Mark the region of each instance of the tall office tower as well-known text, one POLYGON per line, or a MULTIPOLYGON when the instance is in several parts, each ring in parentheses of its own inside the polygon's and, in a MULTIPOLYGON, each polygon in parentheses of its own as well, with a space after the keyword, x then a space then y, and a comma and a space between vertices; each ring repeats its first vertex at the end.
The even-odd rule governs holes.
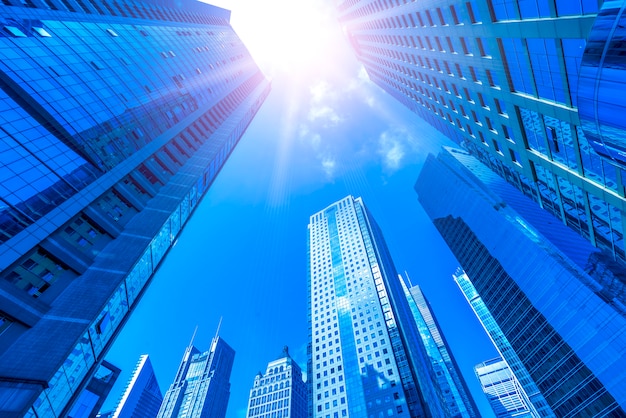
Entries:
POLYGON ((310 217, 308 241, 309 249, 309 326, 310 340, 307 378, 310 383, 309 403, 314 418, 360 416, 442 417, 451 416, 431 364, 380 229, 364 205, 362 199, 348 196, 310 217))
POLYGON ((626 412, 626 312, 620 302, 603 294, 602 287, 500 197, 452 155, 458 152, 466 156, 464 151, 446 150, 437 158, 429 156, 416 184, 420 202, 463 268, 495 321, 554 412, 558 416, 623 416, 626 412))
POLYGON ((230 376, 234 360, 235 352, 223 339, 216 334, 212 341, 209 351, 201 352, 193 345, 193 338, 189 345, 186 349, 174 380, 165 395, 157 416, 159 418, 197 417, 202 418, 225 418, 230 392, 230 376))
POLYGON ((489 311, 474 287, 468 276, 460 269, 452 276, 459 287, 500 354, 502 359, 506 362, 511 372, 520 386, 519 390, 520 396, 524 398, 530 412, 532 416, 537 416, 555 418, 555 414, 548 404, 537 385, 513 348, 489 311))
POLYGON ((411 308, 423 341, 437 377, 439 386, 442 390, 452 417, 477 417, 477 407, 470 393, 465 381, 442 333, 431 306, 418 285, 407 288, 404 281, 400 276, 411 308))
POLYGON ((164 399, 148 355, 142 355, 139 360, 124 392, 115 410, 111 416, 113 418, 156 418, 161 404, 164 399))
POLYGON ((481 384, 483 391, 487 397, 492 408, 497 418, 537 418, 540 416, 532 411, 515 376, 505 361, 500 358, 495 358, 479 364, 475 366, 475 372, 481 384))
POLYGON ((100 365, 97 371, 92 377, 86 387, 80 394, 74 403, 71 407, 67 416, 69 418, 86 418, 95 417, 109 395, 121 372, 119 368, 104 360, 100 365))
POLYGON ((153 274, 269 92, 269 84, 229 24, 231 12, 193 0, 41 0, 7 1, 0 5, 0 415, 49 417, 67 415, 67 405, 84 387, 136 305, 153 274))
MULTIPOLYGON (((343 0, 339 6, 340 18, 355 51, 373 81, 404 105, 471 153, 542 207, 596 246, 603 249, 616 259, 626 260, 623 237, 626 230, 626 119, 622 117, 626 104, 626 92, 621 41, 626 34, 626 25, 622 23, 626 1, 516 0, 441 0, 427 1, 343 0)), ((626 268, 623 262, 618 270, 626 268)))
POLYGON ((289 354, 287 346, 285 346, 281 354, 274 360, 269 362, 264 376, 260 371, 256 376, 250 394, 246 418, 308 418, 307 386, 303 379, 301 369, 289 354))

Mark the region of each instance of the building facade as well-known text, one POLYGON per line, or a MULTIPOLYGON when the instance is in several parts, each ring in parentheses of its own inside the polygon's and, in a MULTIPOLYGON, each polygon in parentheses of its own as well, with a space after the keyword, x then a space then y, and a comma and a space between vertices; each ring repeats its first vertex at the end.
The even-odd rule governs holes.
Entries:
POLYGON ((495 358, 479 364, 475 366, 475 373, 481 384, 483 391, 487 397, 492 408, 496 418, 539 418, 537 414, 532 412, 519 383, 506 362, 500 358, 495 358))
POLYGON ((447 149, 437 157, 429 155, 415 187, 420 202, 461 265, 483 302, 556 416, 623 416, 626 412, 626 359, 622 353, 626 352, 626 317, 623 304, 603 293, 601 286, 563 252, 553 244, 455 157, 455 153, 468 157, 466 151, 447 149))
POLYGON ((157 416, 159 418, 181 418, 185 417, 202 418, 225 418, 230 392, 230 376, 234 360, 235 352, 222 338, 217 335, 213 338, 209 351, 201 352, 193 345, 193 340, 186 349, 173 382, 170 386, 165 395, 157 416))
POLYGON ((299 366, 291 357, 286 346, 278 358, 268 363, 265 375, 259 372, 255 378, 250 394, 246 418, 308 418, 307 386, 303 379, 302 372, 299 366))
POLYGON ((438 384, 441 389, 450 413, 454 417, 479 417, 478 410, 464 379, 441 330, 432 309, 421 288, 417 285, 407 288, 404 280, 400 277, 416 322, 427 352, 438 380, 438 384))
POLYGON ((556 416, 550 407, 525 366, 487 308, 468 277, 460 268, 453 276, 454 279, 470 305, 498 351, 519 385, 519 395, 524 398, 529 410, 531 416, 538 416, 543 417, 556 418, 556 416))
POLYGON ((310 410, 314 418, 339 417, 399 416, 404 417, 443 417, 451 415, 447 407, 400 281, 380 230, 360 198, 349 196, 311 216, 308 228, 309 258, 309 313, 310 339, 308 369, 310 410))
POLYGON ((117 380, 121 372, 121 370, 107 361, 103 361, 100 365, 97 371, 92 377, 86 387, 80 394, 70 409, 68 414, 68 418, 88 418, 95 417, 106 400, 117 380))
POLYGON ((155 418, 157 415, 163 400, 163 395, 160 388, 150 360, 148 355, 141 355, 129 381, 115 409, 111 415, 111 418, 155 418))
POLYGON ((605 250, 616 260, 626 261, 623 236, 626 230, 626 123, 622 117, 626 102, 622 39, 626 32, 626 1, 514 0, 429 1, 343 0, 338 7, 341 21, 354 50, 373 81, 404 105, 458 144, 463 146, 512 185, 597 247, 605 250))
POLYGON ((94 0, 9 0, 0 5, 0 236, 0 414, 7 416, 65 417, 73 398, 83 389, 137 303, 156 270, 269 92, 269 84, 230 25, 230 12, 197 1, 124 0, 113 2, 94 0))

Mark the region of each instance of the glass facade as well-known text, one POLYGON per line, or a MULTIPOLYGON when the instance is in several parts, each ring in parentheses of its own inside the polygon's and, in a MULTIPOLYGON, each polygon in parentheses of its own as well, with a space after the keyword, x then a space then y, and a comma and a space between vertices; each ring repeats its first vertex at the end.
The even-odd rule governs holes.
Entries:
POLYGON ((210 417, 215 418, 225 418, 230 392, 230 376, 234 360, 235 352, 221 337, 215 336, 212 341, 209 351, 201 352, 191 344, 186 349, 174 380, 165 394, 156 418, 210 417))
POLYGON ((163 400, 163 396, 157 380, 150 360, 148 355, 142 355, 139 360, 125 389, 114 411, 111 412, 110 418, 151 418, 156 417, 163 400))
POLYGON ((420 202, 452 251, 499 328, 556 416, 624 416, 626 404, 626 367, 620 354, 626 347, 626 318, 622 303, 601 292, 601 286, 563 252, 554 245, 503 199, 450 154, 457 151, 447 149, 437 158, 429 156, 416 184, 420 202))
POLYGON ((259 372, 255 378, 250 394, 246 418, 308 418, 307 386, 303 379, 301 370, 297 363, 290 356, 286 346, 279 357, 268 364, 265 375, 259 372))
POLYGON ((497 173, 594 245, 607 251, 626 268, 624 241, 626 210, 624 124, 623 42, 626 1, 560 0, 387 1, 343 0, 338 5, 340 20, 360 61, 364 64, 371 80, 455 142, 463 146, 497 173))
POLYGON ((380 230, 360 199, 349 196, 311 216, 309 226, 309 289, 310 339, 308 369, 310 409, 314 418, 398 416, 406 417, 451 416, 448 410, 401 284, 397 275, 380 230))
POLYGON ((269 92, 269 84, 229 24, 229 11, 195 1, 53 1, 6 2, 0 6, 0 283, 1 326, 6 330, 0 335, 0 412, 42 417, 66 416, 69 404, 92 375, 191 214, 215 178, 269 92))
POLYGON ((417 324, 420 335, 438 380, 438 384, 442 391, 451 416, 456 417, 477 417, 477 408, 456 362, 440 329, 431 307, 419 286, 413 286, 409 289, 400 275, 401 281, 414 318, 417 324))
POLYGON ((556 417, 529 373, 493 317, 467 275, 462 270, 458 270, 453 276, 456 282, 495 346, 512 374, 511 378, 516 380, 516 385, 520 386, 518 390, 519 396, 523 398, 531 415, 538 417, 556 417))

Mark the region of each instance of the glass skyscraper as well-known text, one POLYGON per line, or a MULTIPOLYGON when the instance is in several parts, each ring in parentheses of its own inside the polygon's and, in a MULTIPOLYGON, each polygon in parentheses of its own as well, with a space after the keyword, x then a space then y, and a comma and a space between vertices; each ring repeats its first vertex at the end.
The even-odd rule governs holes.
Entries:
POLYGON ((423 342, 433 365, 433 369, 438 379, 438 385, 441 389, 450 413, 452 417, 469 417, 474 418, 478 416, 477 408, 451 351, 439 325, 432 309, 421 288, 417 285, 407 288, 404 280, 400 277, 410 306, 423 342))
POLYGON ((623 62, 623 38, 626 33, 626 1, 566 0, 437 0, 433 1, 343 0, 338 5, 340 20, 358 58, 364 65, 371 80, 448 137, 465 148, 535 202, 610 256, 623 262, 626 258, 623 238, 626 230, 626 122, 623 116, 626 107, 625 66, 623 62))
POLYGON ((310 338, 308 367, 309 401, 313 418, 389 416, 414 417, 442 417, 451 416, 446 404, 402 286, 380 230, 361 199, 348 196, 311 216, 308 227, 309 261, 309 314, 310 338))
POLYGON ((111 418, 155 418, 157 415, 163 400, 163 395, 160 388, 153 368, 148 355, 142 355, 139 360, 127 385, 115 409, 111 414, 111 418))
POLYGON ((429 155, 415 187, 420 202, 463 268, 475 289, 503 334, 556 416, 600 416, 621 417, 626 413, 626 316, 620 301, 603 292, 602 286, 590 276, 493 190, 479 179, 455 154, 471 158, 464 150, 445 149, 437 158, 429 155))
POLYGON ((222 338, 217 335, 213 339, 209 350, 201 353, 193 344, 193 339, 185 351, 174 380, 167 391, 156 418, 225 418, 230 392, 230 377, 234 360, 235 352, 222 338))
POLYGON ((520 386, 519 391, 521 396, 527 400, 528 409, 533 416, 537 416, 555 418, 556 416, 550 407, 526 368, 500 328, 477 292, 469 278, 460 268, 453 276, 453 277, 483 326, 502 358, 509 368, 514 377, 520 386))
POLYGON ((1 2, 0 15, 0 416, 66 417, 68 405, 93 374, 183 226, 225 162, 269 92, 269 84, 229 24, 231 12, 193 0, 122 0, 114 2, 95 0, 30 0, 1 2))
POLYGON ((499 358, 495 358, 479 364, 475 366, 475 373, 481 384, 483 391, 487 397, 492 408, 495 414, 496 418, 539 418, 540 416, 533 411, 529 405, 517 380, 506 362, 499 358))
POLYGON ((246 418, 308 418, 307 384, 303 381, 302 371, 296 362, 291 357, 286 345, 280 355, 274 360, 268 363, 265 374, 259 372, 255 377, 253 386, 250 392, 246 418))

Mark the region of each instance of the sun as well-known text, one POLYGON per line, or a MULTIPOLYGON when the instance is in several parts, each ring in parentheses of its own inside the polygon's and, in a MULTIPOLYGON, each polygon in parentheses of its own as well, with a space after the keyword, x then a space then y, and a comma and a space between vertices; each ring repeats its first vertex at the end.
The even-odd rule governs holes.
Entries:
POLYGON ((278 73, 282 75, 289 74, 303 78, 312 71, 332 64, 332 55, 337 42, 337 37, 342 35, 334 14, 334 8, 330 1, 310 0, 251 0, 211 1, 207 2, 232 10, 231 24, 251 53, 256 62, 268 76, 273 77, 278 73))

